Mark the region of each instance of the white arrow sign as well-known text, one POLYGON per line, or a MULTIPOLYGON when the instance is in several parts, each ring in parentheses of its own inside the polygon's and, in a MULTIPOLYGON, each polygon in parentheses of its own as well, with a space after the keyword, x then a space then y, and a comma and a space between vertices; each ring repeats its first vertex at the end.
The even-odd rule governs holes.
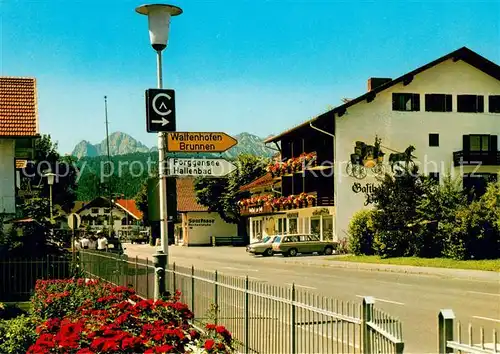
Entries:
POLYGON ((198 158, 168 158, 168 170, 167 174, 170 176, 193 176, 216 177, 223 177, 236 170, 237 168, 234 164, 224 159, 198 158))
POLYGON ((164 126, 168 124, 170 122, 165 118, 160 119, 162 120, 153 120, 150 122, 155 123, 162 124, 162 126, 164 126))

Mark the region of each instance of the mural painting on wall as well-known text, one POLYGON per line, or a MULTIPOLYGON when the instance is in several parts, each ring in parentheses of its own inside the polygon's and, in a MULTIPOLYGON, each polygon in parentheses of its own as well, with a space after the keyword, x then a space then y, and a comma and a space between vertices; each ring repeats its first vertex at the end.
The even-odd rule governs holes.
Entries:
POLYGON ((372 170, 370 171, 377 175, 382 175, 385 171, 383 161, 385 153, 381 149, 381 140, 376 135, 374 145, 369 145, 361 141, 356 141, 354 149, 354 153, 350 155, 350 160, 347 165, 346 171, 349 176, 359 179, 364 179, 367 174, 367 170, 372 170))
MULTIPOLYGON (((386 171, 384 163, 384 157, 385 153, 382 150, 381 139, 376 136, 374 145, 369 145, 361 141, 356 141, 354 149, 354 153, 350 155, 350 160, 347 165, 346 171, 349 176, 359 179, 364 179, 367 175, 368 170, 377 176, 382 176, 386 171)), ((415 166, 413 159, 417 158, 411 154, 416 150, 414 146, 410 145, 404 152, 399 152, 385 147, 383 147, 394 152, 389 155, 389 164, 391 168, 391 172, 394 172, 395 167, 404 167, 411 169, 415 166)))

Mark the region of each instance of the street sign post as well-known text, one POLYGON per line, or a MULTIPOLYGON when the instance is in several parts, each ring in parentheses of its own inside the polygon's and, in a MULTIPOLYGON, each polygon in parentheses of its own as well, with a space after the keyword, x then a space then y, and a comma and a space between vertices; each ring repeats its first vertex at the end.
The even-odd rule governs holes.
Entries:
POLYGON ((219 132, 173 132, 168 134, 167 139, 167 150, 170 152, 183 152, 187 153, 212 152, 214 153, 223 152, 238 144, 237 140, 225 133, 219 132))
POLYGON ((168 158, 168 170, 167 175, 183 177, 189 176, 202 177, 223 177, 236 170, 237 168, 234 164, 224 159, 206 158, 168 158))
POLYGON ((175 91, 170 89, 148 89, 146 92, 146 112, 147 132, 172 132, 176 130, 175 94, 175 91))
POLYGON ((75 233, 78 228, 80 227, 81 223, 81 219, 79 215, 75 213, 71 213, 68 217, 68 225, 69 227, 72 231, 71 243, 72 251, 72 259, 74 265, 76 261, 76 248, 75 250, 76 237, 75 233))

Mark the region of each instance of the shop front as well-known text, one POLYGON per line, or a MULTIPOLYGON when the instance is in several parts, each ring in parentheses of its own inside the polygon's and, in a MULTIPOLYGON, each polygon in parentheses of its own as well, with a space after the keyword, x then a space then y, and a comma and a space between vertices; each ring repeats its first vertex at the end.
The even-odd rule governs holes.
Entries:
MULTIPOLYGON (((278 212, 272 212, 265 215, 263 214, 248 217, 248 231, 250 238, 250 242, 257 242, 268 236, 279 235, 302 234, 312 234, 316 235, 322 240, 339 240, 335 233, 334 221, 335 213, 335 207, 331 207, 316 207, 297 209, 285 210, 278 212)), ((264 212, 265 207, 256 207, 256 211, 264 212)))

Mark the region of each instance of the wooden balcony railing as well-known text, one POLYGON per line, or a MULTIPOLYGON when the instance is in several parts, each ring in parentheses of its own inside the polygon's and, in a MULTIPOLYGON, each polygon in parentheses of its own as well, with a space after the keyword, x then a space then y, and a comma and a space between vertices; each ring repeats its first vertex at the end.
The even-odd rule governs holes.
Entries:
POLYGON ((500 151, 458 151, 453 153, 454 166, 471 165, 479 165, 500 166, 500 151))

